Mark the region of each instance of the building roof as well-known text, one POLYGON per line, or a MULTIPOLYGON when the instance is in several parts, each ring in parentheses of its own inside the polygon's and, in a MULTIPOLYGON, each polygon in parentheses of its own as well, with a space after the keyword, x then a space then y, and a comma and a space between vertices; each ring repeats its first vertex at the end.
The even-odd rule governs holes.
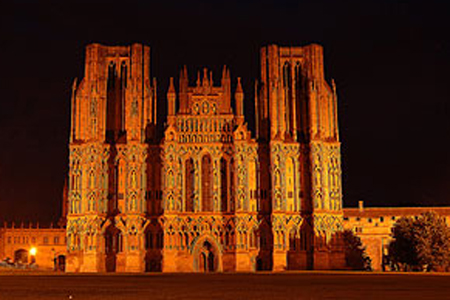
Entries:
POLYGON ((344 217, 356 217, 375 218, 383 216, 414 216, 422 214, 422 213, 432 211, 437 213, 442 216, 450 216, 450 207, 372 207, 368 208, 365 207, 361 208, 344 208, 344 217))

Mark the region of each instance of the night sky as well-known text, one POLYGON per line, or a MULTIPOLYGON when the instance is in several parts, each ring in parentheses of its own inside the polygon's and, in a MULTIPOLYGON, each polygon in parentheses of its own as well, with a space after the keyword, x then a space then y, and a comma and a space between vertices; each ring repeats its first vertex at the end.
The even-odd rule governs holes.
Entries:
MULTIPOLYGON (((138 42, 151 46, 152 75, 158 78, 161 106, 165 103, 164 94, 167 89, 169 75, 178 77, 179 69, 186 63, 193 81, 197 69, 208 67, 213 70, 217 82, 224 63, 230 67, 232 78, 242 77, 248 101, 253 93, 253 83, 259 73, 259 47, 271 43, 300 46, 315 42, 324 46, 326 75, 328 80, 335 79, 338 89, 339 119, 342 150, 344 207, 355 206, 360 199, 368 206, 450 205, 450 37, 450 8, 447 1, 396 1, 392 0, 338 1, 195 1, 188 1, 144 1, 140 2, 126 1, 121 5, 91 1, 82 4, 68 1, 57 1, 44 5, 31 1, 20 1, 0 7, 0 220, 33 221, 48 222, 59 219, 64 179, 68 170, 68 139, 70 115, 70 97, 72 82, 75 77, 82 78, 84 67, 84 47, 93 41, 108 45, 122 45, 138 42)), ((254 102, 247 102, 246 112, 251 115, 254 102)))

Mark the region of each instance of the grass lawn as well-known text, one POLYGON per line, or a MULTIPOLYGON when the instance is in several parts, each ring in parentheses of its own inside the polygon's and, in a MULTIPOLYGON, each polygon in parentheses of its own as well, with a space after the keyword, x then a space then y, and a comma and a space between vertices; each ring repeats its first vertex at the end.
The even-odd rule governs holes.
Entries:
POLYGON ((240 273, 202 274, 144 274, 140 275, 124 274, 64 274, 29 272, 2 272, 0 276, 0 299, 69 299, 73 300, 108 299, 270 299, 426 299, 450 299, 450 276, 446 274, 435 274, 412 273, 408 274, 392 273, 312 272, 259 273, 247 274, 240 273))

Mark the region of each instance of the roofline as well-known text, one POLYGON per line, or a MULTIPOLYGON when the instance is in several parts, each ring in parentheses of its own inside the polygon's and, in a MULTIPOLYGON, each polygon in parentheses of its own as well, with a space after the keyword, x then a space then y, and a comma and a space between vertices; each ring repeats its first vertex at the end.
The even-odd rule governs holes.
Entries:
POLYGON ((449 209, 450 211, 450 206, 440 206, 436 207, 365 207, 361 209, 357 207, 345 208, 343 208, 344 212, 346 210, 355 210, 359 211, 374 210, 415 210, 419 209, 424 210, 440 210, 449 209))

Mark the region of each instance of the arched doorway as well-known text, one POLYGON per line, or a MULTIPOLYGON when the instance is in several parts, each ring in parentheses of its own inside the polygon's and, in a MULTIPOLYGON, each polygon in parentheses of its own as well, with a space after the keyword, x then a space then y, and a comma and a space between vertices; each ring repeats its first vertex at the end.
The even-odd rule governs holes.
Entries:
POLYGON ((205 241, 201 247, 200 249, 199 258, 199 271, 202 272, 214 272, 217 270, 216 255, 214 254, 214 250, 211 244, 207 241, 205 241))
POLYGON ((105 244, 105 267, 107 272, 116 272, 116 265, 117 257, 118 253, 122 252, 122 236, 120 230, 111 225, 106 229, 104 238, 105 244))
POLYGON ((194 242, 195 245, 192 249, 193 260, 194 260, 193 270, 199 272, 222 272, 222 262, 220 245, 213 236, 208 235, 202 237, 198 239, 194 242))
POLYGON ((65 255, 58 255, 56 259, 56 270, 59 271, 64 272, 65 270, 66 259, 65 255))
POLYGON ((28 251, 23 249, 19 249, 14 252, 14 262, 16 263, 23 264, 27 264, 28 262, 28 251))

